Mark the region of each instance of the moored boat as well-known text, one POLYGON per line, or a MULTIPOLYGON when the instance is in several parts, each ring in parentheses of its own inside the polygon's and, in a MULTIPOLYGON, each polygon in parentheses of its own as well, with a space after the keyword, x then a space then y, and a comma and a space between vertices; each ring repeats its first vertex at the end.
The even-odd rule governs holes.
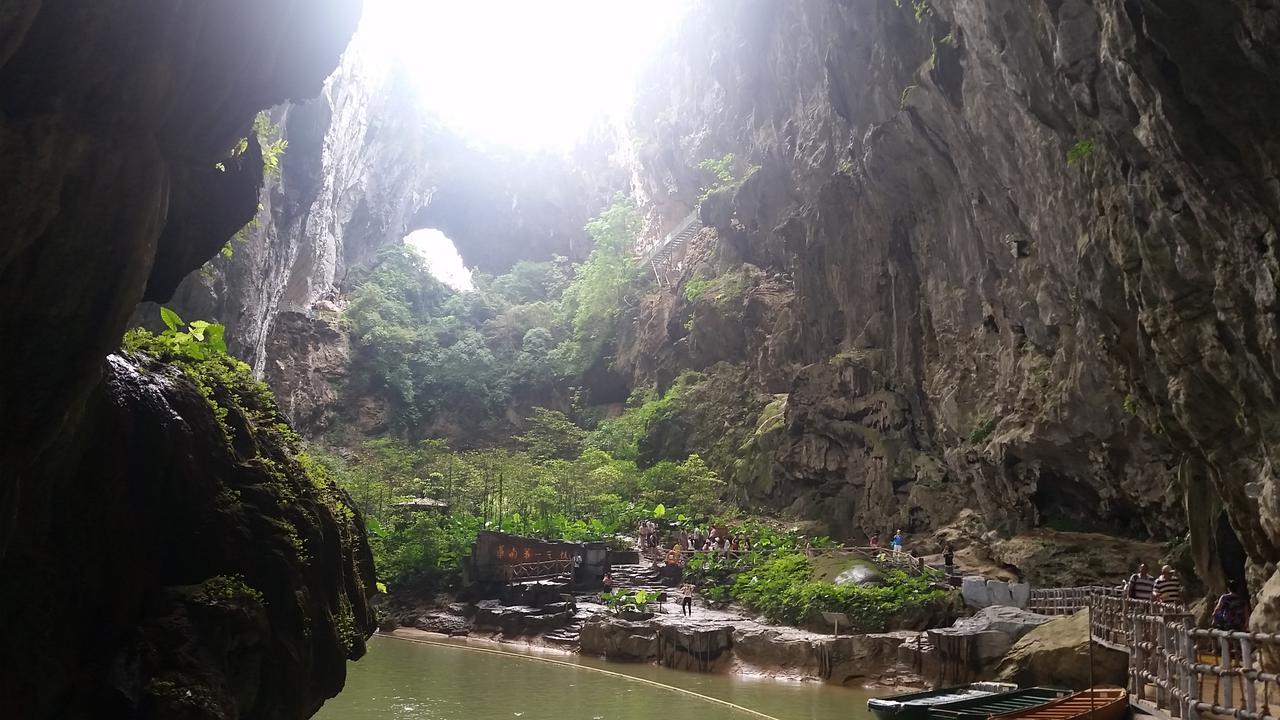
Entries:
POLYGON ((1003 714, 992 716, 1004 720, 1122 720, 1128 708, 1128 700, 1127 691, 1121 688, 1093 688, 1038 706, 1003 714))
POLYGON ((994 715, 1002 715, 1045 705, 1054 700, 1064 698, 1071 694, 1070 690, 1056 688, 1035 687, 930 706, 928 710, 928 720, 986 720, 994 715))
POLYGON ((915 692, 867 700, 868 709, 872 711, 879 720, 925 720, 929 706, 986 696, 1017 690, 1016 684, 989 682, 978 682, 962 686, 915 692))

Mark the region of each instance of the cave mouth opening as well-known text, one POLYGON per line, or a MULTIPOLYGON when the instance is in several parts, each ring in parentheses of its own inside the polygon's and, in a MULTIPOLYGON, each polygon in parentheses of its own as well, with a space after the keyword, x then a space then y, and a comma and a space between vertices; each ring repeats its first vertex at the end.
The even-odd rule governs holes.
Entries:
POLYGON ((468 292, 473 290, 472 270, 467 267, 453 240, 440 230, 433 228, 426 228, 411 232, 403 238, 403 243, 417 254, 423 261, 430 274, 438 280, 458 292, 468 292))
POLYGON ((566 149, 585 136, 600 117, 621 114, 632 100, 635 85, 662 46, 674 34, 691 4, 690 0, 560 0, 556 2, 510 2, 506 0, 470 0, 466 2, 422 2, 418 0, 366 0, 358 37, 361 52, 372 60, 390 64, 402 71, 423 110, 460 134, 483 143, 525 150, 566 149))

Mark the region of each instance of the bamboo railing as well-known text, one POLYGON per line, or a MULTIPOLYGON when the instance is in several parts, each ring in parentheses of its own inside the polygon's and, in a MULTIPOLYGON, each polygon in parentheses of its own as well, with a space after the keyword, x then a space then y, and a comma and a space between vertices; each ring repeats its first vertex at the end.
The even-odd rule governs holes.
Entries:
POLYGON ((1280 716, 1269 706, 1273 699, 1280 704, 1280 634, 1237 632, 1193 627, 1192 617, 1182 606, 1125 598, 1117 588, 1083 587, 1032 590, 1029 609, 1043 614, 1064 615, 1088 608, 1091 638, 1099 644, 1129 653, 1128 682, 1132 702, 1145 710, 1172 718, 1234 718, 1238 720, 1280 720, 1280 716))

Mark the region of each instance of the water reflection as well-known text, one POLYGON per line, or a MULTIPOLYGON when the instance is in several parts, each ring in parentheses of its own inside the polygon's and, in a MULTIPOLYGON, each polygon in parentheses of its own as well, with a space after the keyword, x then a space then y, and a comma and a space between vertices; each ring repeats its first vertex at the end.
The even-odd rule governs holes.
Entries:
MULTIPOLYGON (((866 692, 813 683, 679 672, 646 665, 611 663, 576 656, 536 655, 567 662, 572 666, 377 637, 371 641, 368 657, 350 666, 346 689, 315 716, 322 720, 638 720, 708 720, 712 718, 760 718, 690 695, 590 669, 598 668, 724 700, 782 720, 867 720, 866 692)), ((504 650, 522 652, 518 647, 500 646, 504 650)))

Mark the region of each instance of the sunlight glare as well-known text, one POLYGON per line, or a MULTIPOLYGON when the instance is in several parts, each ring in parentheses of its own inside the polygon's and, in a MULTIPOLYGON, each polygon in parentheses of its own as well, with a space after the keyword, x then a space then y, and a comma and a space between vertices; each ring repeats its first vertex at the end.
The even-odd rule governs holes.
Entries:
POLYGON ((598 116, 619 113, 629 101, 636 77, 661 43, 675 32, 689 0, 367 0, 361 31, 365 44, 392 55, 411 74, 426 109, 454 129, 478 141, 524 149, 567 147, 584 133, 598 116))
POLYGON ((438 229, 426 229, 413 232, 404 238, 405 244, 411 247, 424 261, 429 272, 438 280, 460 292, 465 292, 473 290, 471 270, 466 267, 452 240, 438 229))

